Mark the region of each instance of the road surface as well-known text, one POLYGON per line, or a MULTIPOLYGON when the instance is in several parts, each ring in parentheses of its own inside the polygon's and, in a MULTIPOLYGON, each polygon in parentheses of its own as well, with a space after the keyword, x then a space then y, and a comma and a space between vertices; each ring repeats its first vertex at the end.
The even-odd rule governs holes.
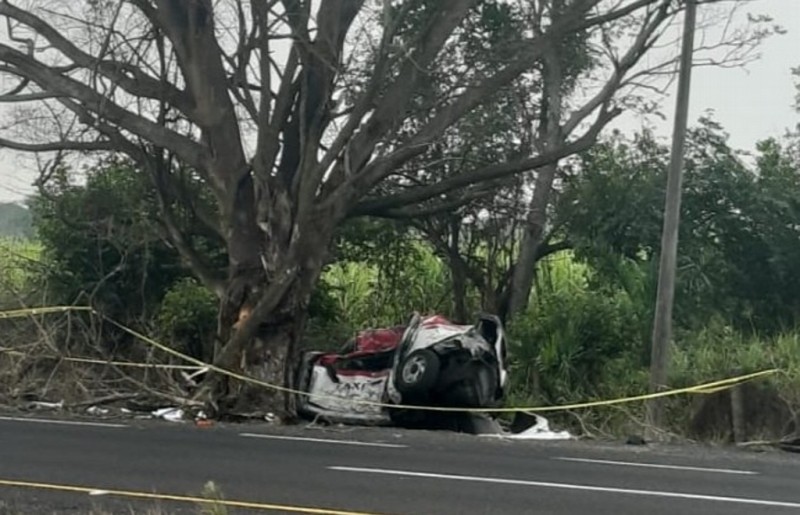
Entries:
POLYGON ((512 441, 440 432, 413 432, 390 429, 297 427, 281 428, 257 425, 216 425, 210 428, 150 421, 102 423, 34 419, 0 415, 0 513, 87 513, 90 506, 102 506, 106 513, 130 513, 130 507, 160 506, 164 513, 198 513, 195 498, 207 481, 213 481, 233 505, 228 513, 252 513, 255 508, 267 513, 412 514, 561 514, 604 513, 624 515, 758 514, 800 513, 800 456, 786 453, 754 453, 694 447, 631 446, 577 442, 512 441))

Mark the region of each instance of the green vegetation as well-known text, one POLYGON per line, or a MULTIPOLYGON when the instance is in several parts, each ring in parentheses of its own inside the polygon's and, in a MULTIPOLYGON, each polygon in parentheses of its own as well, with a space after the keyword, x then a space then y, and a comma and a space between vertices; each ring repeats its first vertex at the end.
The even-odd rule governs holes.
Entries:
MULTIPOLYGON (((509 322, 512 389, 508 403, 519 405, 558 404, 635 395, 646 391, 660 217, 658 202, 663 190, 666 148, 646 134, 632 141, 611 139, 579 157, 581 172, 569 177, 555 207, 560 236, 574 247, 541 258, 529 308, 509 322)), ((671 381, 676 388, 777 366, 784 372, 758 385, 781 419, 753 430, 774 436, 793 427, 792 412, 800 406, 800 330, 796 330, 800 303, 800 228, 790 221, 800 219, 800 163, 795 152, 798 139, 762 142, 753 167, 746 166, 728 146, 718 126, 705 119, 691 132, 688 164, 671 381)), ((89 302, 128 325, 157 336, 182 351, 207 360, 213 354, 219 300, 183 267, 177 255, 161 238, 145 183, 118 184, 132 175, 118 173, 120 162, 93 169, 84 187, 62 181, 32 203, 39 240, 0 239, 0 278, 4 308, 33 303, 89 302), (140 188, 138 195, 121 195, 124 188, 140 188)), ((305 348, 335 348, 359 329, 404 323, 413 311, 455 316, 454 270, 432 242, 412 224, 363 219, 345 226, 312 299, 305 348)), ((704 418, 727 394, 683 396, 670 401, 672 430, 679 434, 725 437, 725 421, 704 418)), ((643 405, 637 404, 552 415, 560 422, 590 433, 637 431, 643 405)), ((475 262, 491 275, 491 233, 474 247, 475 262)), ((473 313, 481 309, 486 297, 470 282, 461 299, 473 313)), ((86 350, 96 348, 96 332, 82 342, 64 341, 63 345, 86 350)), ((188 232, 201 242, 204 234, 186 219, 188 232)), ((112 328, 105 327, 100 334, 116 337, 112 328)))
POLYGON ((40 244, 31 240, 12 238, 0 238, 0 308, 19 305, 27 300, 31 300, 31 295, 35 294, 36 284, 41 276, 41 256, 42 248, 40 244))
POLYGON ((0 203, 0 238, 31 238, 34 234, 34 230, 32 218, 30 211, 25 207, 21 205, 12 203, 0 203))
MULTIPOLYGON (((34 238, 42 251, 35 261, 20 259, 18 249, 3 257, 6 305, 87 303, 107 316, 201 358, 278 384, 285 381, 301 347, 332 347, 362 327, 403 323, 413 311, 438 312, 465 323, 481 310, 507 319, 513 340, 514 399, 542 403, 609 396, 644 389, 668 146, 646 134, 596 138, 618 113, 655 114, 670 77, 669 27, 680 17, 686 2, 512 2, 504 1, 325 2, 308 12, 309 2, 277 2, 277 16, 260 1, 238 11, 207 2, 170 2, 172 15, 155 20, 143 2, 74 1, 49 9, 7 7, 5 16, 31 33, 13 41, 46 40, 65 58, 56 66, 23 52, 4 64, 20 82, 7 93, 17 106, 3 132, 4 146, 40 153, 41 191, 22 207, 5 206, 5 235, 34 238), (292 33, 296 51, 271 54, 262 43, 292 33), (68 169, 79 154, 87 169, 68 169), (77 83, 64 89, 63 70, 77 83)), ((678 349, 718 348, 712 322, 731 329, 730 345, 793 334, 800 305, 797 136, 761 143, 754 164, 746 164, 714 122, 703 119, 690 133, 675 339, 678 349)), ((6 341, 38 342, 0 365, 1 385, 17 398, 45 396, 56 384, 47 376, 58 353, 163 360, 107 319, 75 313, 29 324, 3 321, 6 341)), ((194 394, 212 416, 255 411, 287 414, 287 400, 208 373, 199 391, 182 376, 147 372, 120 377, 84 367, 82 381, 101 378, 174 401, 194 394)), ((729 67, 747 63, 762 40, 782 30, 767 17, 754 15, 724 33, 720 42, 698 49, 696 60, 729 67)), ((723 7, 704 26, 735 19, 723 7)), ((75 393, 86 386, 71 379, 75 393)), ((602 427, 615 424, 581 418, 602 427)))

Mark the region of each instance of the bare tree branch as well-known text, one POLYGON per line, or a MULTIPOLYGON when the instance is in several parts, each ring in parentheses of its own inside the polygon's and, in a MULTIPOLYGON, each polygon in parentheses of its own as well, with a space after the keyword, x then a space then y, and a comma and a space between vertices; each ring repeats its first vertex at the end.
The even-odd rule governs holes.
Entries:
POLYGON ((44 143, 30 143, 15 141, 4 138, 0 138, 0 148, 7 148, 20 151, 29 152, 75 151, 83 152, 102 151, 112 151, 116 150, 116 145, 110 141, 96 141, 92 142, 88 141, 59 141, 44 143))
POLYGON ((591 128, 583 135, 579 139, 537 156, 509 163, 502 163, 459 174, 434 184, 415 188, 383 198, 365 200, 352 208, 348 214, 352 216, 368 215, 374 212, 380 212, 433 198, 464 187, 486 181, 500 179, 518 173, 535 169, 557 161, 565 157, 584 151, 593 145, 599 133, 610 121, 622 112, 617 109, 600 112, 591 128))
POLYGON ((139 67, 123 62, 103 59, 102 53, 98 56, 93 56, 82 51, 67 38, 46 22, 28 11, 16 7, 7 2, 0 2, 0 16, 6 16, 8 20, 13 19, 28 26, 43 37, 56 49, 72 60, 76 64, 84 68, 96 70, 122 87, 130 94, 154 99, 165 98, 173 105, 191 118, 193 107, 188 96, 170 84, 161 82, 143 72, 139 67))

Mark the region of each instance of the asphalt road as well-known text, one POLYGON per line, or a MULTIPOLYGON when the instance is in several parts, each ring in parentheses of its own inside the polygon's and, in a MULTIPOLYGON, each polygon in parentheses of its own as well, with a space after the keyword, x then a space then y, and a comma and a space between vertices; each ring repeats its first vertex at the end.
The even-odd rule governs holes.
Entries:
MULTIPOLYGON (((103 426, 36 421, 0 415, 0 513, 87 513, 90 506, 102 505, 108 513, 130 513, 129 506, 144 507, 157 503, 167 513, 197 513, 197 504, 163 499, 162 495, 195 496, 207 481, 214 481, 229 501, 254 503, 271 513, 412 514, 562 514, 603 513, 626 515, 755 514, 800 513, 800 456, 786 453, 755 453, 695 447, 631 446, 593 443, 512 441, 439 432, 420 432, 362 428, 278 428, 256 425, 197 428, 192 425, 142 421, 103 426)), ((228 513, 247 513, 234 507, 228 513)))

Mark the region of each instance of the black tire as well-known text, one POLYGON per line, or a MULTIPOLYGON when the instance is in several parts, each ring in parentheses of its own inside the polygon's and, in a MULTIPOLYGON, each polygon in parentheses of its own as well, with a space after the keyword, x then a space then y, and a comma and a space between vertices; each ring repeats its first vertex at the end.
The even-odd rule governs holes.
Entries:
POLYGON ((428 394, 435 385, 438 379, 440 368, 440 361, 438 356, 431 350, 425 349, 413 352, 401 362, 397 370, 395 381, 396 388, 402 394, 416 397, 428 394))

